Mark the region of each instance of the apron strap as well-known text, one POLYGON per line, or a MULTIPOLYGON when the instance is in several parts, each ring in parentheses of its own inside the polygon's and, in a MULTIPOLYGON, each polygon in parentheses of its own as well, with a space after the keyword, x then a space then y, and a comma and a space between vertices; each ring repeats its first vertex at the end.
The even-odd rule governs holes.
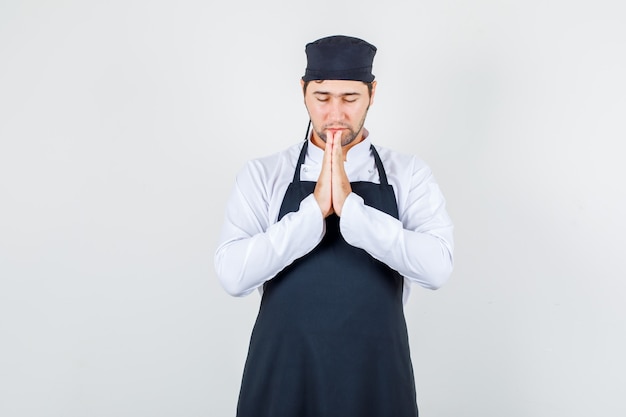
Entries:
POLYGON ((378 153, 373 145, 371 145, 370 148, 374 157, 376 166, 379 174, 380 184, 385 186, 389 184, 388 183, 386 173, 381 160, 378 153))
POLYGON ((308 140, 307 139, 304 143, 300 153, 298 161, 296 167, 295 171, 294 169, 293 183, 299 183, 300 181, 300 171, 301 167, 304 162, 306 156, 308 144, 308 140))

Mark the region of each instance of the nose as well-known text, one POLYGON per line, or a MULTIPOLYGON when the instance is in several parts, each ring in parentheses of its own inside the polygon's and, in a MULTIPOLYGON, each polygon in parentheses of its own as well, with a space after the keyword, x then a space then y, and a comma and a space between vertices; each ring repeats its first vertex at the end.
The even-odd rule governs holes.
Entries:
POLYGON ((343 117, 343 112, 342 105, 340 101, 341 100, 332 100, 330 104, 330 108, 328 114, 330 121, 341 121, 343 117))

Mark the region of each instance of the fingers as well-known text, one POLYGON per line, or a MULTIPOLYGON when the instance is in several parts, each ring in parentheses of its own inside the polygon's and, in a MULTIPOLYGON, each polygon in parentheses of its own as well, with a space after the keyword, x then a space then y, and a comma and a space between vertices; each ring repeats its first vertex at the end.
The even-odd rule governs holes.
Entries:
POLYGON ((323 160, 322 165, 322 171, 319 177, 323 176, 324 184, 324 191, 326 199, 326 209, 324 217, 334 213, 332 201, 332 162, 333 142, 332 138, 328 138, 326 142, 323 160))
POLYGON ((345 172, 343 149, 341 143, 341 132, 339 131, 333 135, 332 160, 332 203, 334 211, 340 217, 345 200, 352 190, 351 189, 350 183, 345 172))
POLYGON ((344 161, 343 148, 341 144, 341 131, 329 132, 327 134, 321 171, 314 192, 314 196, 324 217, 326 217, 335 212, 340 217, 346 197, 352 192, 349 180, 345 172, 344 161))
POLYGON ((333 213, 332 198, 332 162, 333 142, 331 137, 326 142, 322 164, 322 168, 314 192, 314 196, 319 206, 324 218, 333 213))
POLYGON ((334 136, 333 136, 329 134, 326 141, 324 154, 323 161, 323 169, 325 169, 327 164, 329 169, 330 168, 332 164, 332 160, 334 145, 334 136))
POLYGON ((332 139, 332 150, 333 164, 339 165, 343 166, 343 150, 341 144, 341 131, 338 131, 333 134, 332 139))

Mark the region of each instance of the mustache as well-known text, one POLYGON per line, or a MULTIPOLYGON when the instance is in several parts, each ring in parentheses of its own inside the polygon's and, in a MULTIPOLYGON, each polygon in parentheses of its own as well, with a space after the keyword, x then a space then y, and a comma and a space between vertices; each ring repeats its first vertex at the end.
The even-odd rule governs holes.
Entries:
POLYGON ((321 130, 325 130, 335 128, 342 128, 351 129, 351 126, 345 123, 332 123, 334 124, 329 124, 323 125, 321 130))

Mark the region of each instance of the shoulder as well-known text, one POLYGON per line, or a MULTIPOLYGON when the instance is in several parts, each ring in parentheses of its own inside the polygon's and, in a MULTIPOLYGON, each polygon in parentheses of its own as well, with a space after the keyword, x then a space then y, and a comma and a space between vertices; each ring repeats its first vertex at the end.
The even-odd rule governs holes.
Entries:
POLYGON ((399 175, 403 174, 413 176, 417 175, 430 176, 432 171, 426 162, 416 155, 395 150, 374 144, 374 146, 379 154, 387 173, 399 175))

